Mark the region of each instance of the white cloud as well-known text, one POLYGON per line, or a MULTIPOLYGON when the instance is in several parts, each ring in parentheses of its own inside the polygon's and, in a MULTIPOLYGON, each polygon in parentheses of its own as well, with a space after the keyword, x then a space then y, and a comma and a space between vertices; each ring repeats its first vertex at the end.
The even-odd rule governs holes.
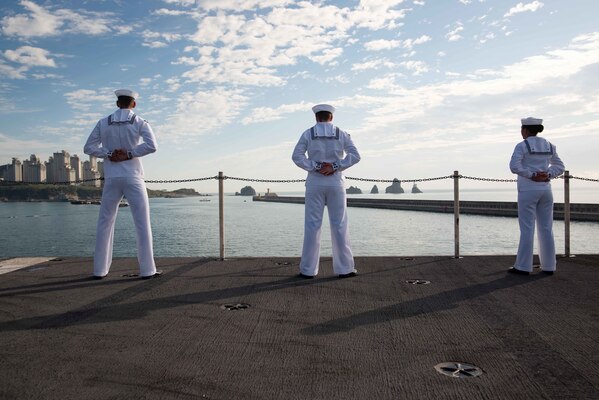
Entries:
POLYGON ((32 37, 41 36, 51 36, 56 34, 63 24, 59 17, 49 12, 44 8, 30 1, 21 1, 20 4, 29 11, 29 15, 21 14, 4 17, 1 22, 2 31, 5 35, 12 36, 32 37))
POLYGON ((398 6, 403 3, 403 0, 390 0, 386 1, 374 0, 361 0, 359 5, 349 13, 349 20, 359 28, 365 28, 375 30, 386 28, 391 29, 403 25, 397 21, 404 19, 409 9, 394 9, 398 6))
POLYGON ((197 4, 199 2, 196 0, 162 0, 166 3, 170 4, 174 4, 182 6, 192 6, 197 4))
POLYGON ((360 71, 372 69, 378 69, 383 67, 388 68, 393 68, 396 64, 386 59, 375 59, 377 60, 364 61, 366 62, 353 64, 351 68, 352 71, 360 71))
POLYGON ((141 35, 144 40, 142 46, 153 48, 167 47, 170 43, 181 39, 183 35, 171 33, 166 33, 156 32, 148 30, 144 30, 141 35))
POLYGON ((65 93, 64 95, 67 99, 67 103, 74 109, 79 110, 88 110, 93 107, 97 107, 98 103, 105 105, 114 103, 116 99, 112 90, 108 89, 91 90, 89 89, 79 89, 74 91, 65 93))
POLYGON ((175 143, 185 137, 195 137, 208 134, 218 134, 220 129, 235 120, 248 101, 248 97, 240 89, 231 89, 218 88, 208 91, 203 90, 195 92, 188 91, 178 95, 174 111, 167 117, 163 123, 154 126, 155 131, 164 139, 175 143))
POLYGON ((378 90, 388 91, 389 92, 398 87, 395 82, 395 75, 389 75, 380 78, 376 78, 371 80, 367 86, 369 89, 378 90))
POLYGON ((16 36, 26 38, 57 36, 63 34, 72 34, 99 35, 111 32, 115 23, 118 23, 118 17, 108 13, 86 12, 78 13, 68 9, 61 9, 51 10, 28 0, 21 0, 20 4, 27 12, 27 14, 17 14, 13 16, 5 16, 0 22, 0 28, 3 34, 10 36, 16 36))
MULTIPOLYGON (((560 112, 555 97, 551 96, 545 99, 531 110, 530 100, 538 101, 538 93, 560 89, 560 82, 567 86, 567 80, 587 67, 599 63, 599 32, 576 37, 566 48, 547 51, 545 54, 533 56, 496 70, 485 70, 477 71, 472 78, 456 79, 444 83, 427 85, 410 89, 405 89, 395 86, 391 96, 369 98, 371 114, 358 130, 363 133, 385 130, 389 127, 410 126, 414 129, 413 124, 421 124, 420 120, 423 115, 428 115, 426 122, 434 128, 436 119, 439 125, 451 122, 457 126, 470 117, 474 109, 479 114, 486 112, 490 115, 482 117, 484 123, 480 126, 495 126, 511 123, 503 114, 509 114, 509 118, 515 118, 514 114, 518 115, 543 110, 545 104, 554 104, 556 112, 560 112), (514 97, 523 97, 520 103, 513 101, 514 97), (498 120, 491 123, 490 118, 498 120)), ((596 100, 591 99, 594 94, 582 97, 567 95, 568 103, 572 109, 583 107, 588 102, 596 104, 596 100)), ((392 81, 384 82, 380 80, 379 85, 386 83, 392 86, 392 81)), ((347 99, 347 104, 352 104, 355 99, 347 99)))
POLYGON ((495 34, 492 32, 490 32, 484 35, 479 39, 479 43, 483 44, 489 41, 494 39, 495 38, 495 34))
POLYGON ((11 79, 26 79, 25 71, 27 73, 28 68, 24 66, 16 67, 6 64, 3 60, 0 60, 0 77, 5 77, 11 79))
POLYGON ((32 73, 31 76, 34 79, 59 79, 64 78, 63 76, 55 74, 51 74, 43 73, 45 74, 36 73, 32 73))
POLYGON ((168 46, 168 44, 163 42, 157 41, 144 41, 142 44, 142 46, 152 48, 163 48, 168 46))
POLYGON ((450 42, 456 41, 462 39, 462 37, 459 33, 464 30, 464 28, 462 24, 458 22, 458 26, 453 30, 447 33, 445 36, 450 42))
POLYGON ((44 49, 30 46, 23 46, 15 50, 6 50, 3 55, 10 61, 21 64, 28 67, 51 67, 55 69, 56 65, 53 59, 49 58, 50 52, 44 49))
POLYGON ((510 17, 516 14, 526 12, 534 12, 543 7, 544 5, 545 4, 541 2, 536 0, 534 1, 526 4, 522 3, 519 3, 515 6, 511 8, 510 9, 505 15, 504 13, 504 17, 510 17))
POLYGON ((394 40, 378 39, 380 40, 375 40, 365 43, 364 46, 367 50, 372 51, 376 51, 387 50, 395 48, 400 47, 402 43, 400 40, 394 40))
POLYGON ((427 35, 423 35, 415 39, 397 40, 387 40, 383 39, 371 41, 364 44, 365 48, 370 51, 374 51, 387 50, 400 47, 409 50, 413 49, 414 45, 415 46, 429 41, 433 39, 427 35))
POLYGON ((332 44, 343 34, 334 30, 327 34, 325 26, 335 26, 335 15, 330 22, 325 18, 303 18, 314 14, 313 8, 307 4, 301 10, 275 10, 265 18, 259 17, 253 20, 248 20, 242 15, 227 15, 221 14, 204 18, 199 22, 197 32, 190 38, 198 44, 199 58, 181 57, 176 62, 197 66, 182 75, 192 81, 206 81, 216 83, 230 83, 235 84, 277 86, 285 81, 276 75, 277 67, 295 65, 300 57, 306 57, 315 62, 322 63, 331 63, 342 54, 342 50, 332 44), (318 20, 315 26, 302 26, 300 22, 305 19, 306 24, 318 20), (289 24, 288 20, 293 20, 295 24, 289 24), (202 51, 207 46, 209 51, 202 51), (298 11, 305 11, 305 15, 298 11))
POLYGON ((170 78, 165 81, 165 83, 168 85, 167 92, 176 92, 181 86, 180 79, 178 78, 170 78))
POLYGON ((338 59, 341 55, 343 53, 343 49, 339 48, 334 48, 332 49, 327 49, 323 50, 322 55, 314 55, 312 58, 313 61, 322 65, 334 65, 334 60, 338 59))
MULTIPOLYGON (((355 8, 342 8, 332 5, 315 4, 311 2, 221 0, 217 1, 197 1, 197 10, 216 10, 216 13, 197 17, 198 22, 197 31, 189 37, 196 45, 197 57, 181 56, 173 63, 195 67, 181 74, 187 81, 263 86, 279 86, 285 84, 287 78, 279 75, 279 68, 297 65, 302 60, 328 66, 336 65, 343 60, 343 44, 349 44, 353 39, 348 30, 356 28, 377 29, 397 27, 400 19, 404 18, 408 10, 396 9, 404 0, 382 2, 370 0, 363 1, 355 8), (250 14, 239 12, 251 8, 265 11, 261 14, 250 14)), ((408 49, 430 40, 429 36, 424 35, 416 39, 386 43, 382 42, 367 44, 372 50, 382 46, 393 47, 397 46, 408 49)), ((161 46, 158 42, 151 46, 161 46)))
POLYGON ((243 118, 242 123, 246 125, 255 123, 266 122, 282 119, 284 115, 301 111, 311 108, 306 102, 301 102, 294 104, 284 104, 276 108, 266 107, 258 107, 253 109, 250 116, 243 118))
POLYGON ((27 139, 18 139, 6 134, 0 132, 0 158, 10 160, 14 157, 21 159, 21 160, 28 159, 30 154, 52 154, 55 150, 56 144, 57 143, 42 139, 37 140, 27 139))
POLYGON ((401 66, 410 71, 415 75, 419 75, 425 72, 428 72, 429 70, 428 66, 424 62, 420 61, 414 61, 410 60, 412 61, 404 61, 398 64, 401 66))

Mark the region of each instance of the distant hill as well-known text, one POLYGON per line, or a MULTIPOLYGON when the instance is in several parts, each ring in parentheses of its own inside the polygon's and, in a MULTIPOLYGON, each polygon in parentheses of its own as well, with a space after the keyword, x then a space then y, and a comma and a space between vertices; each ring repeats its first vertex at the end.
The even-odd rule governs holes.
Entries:
MULTIPOLYGON (((102 189, 90 186, 72 185, 36 184, 5 184, 0 182, 0 201, 62 201, 78 199, 81 200, 99 200, 102 195, 102 189)), ((159 190, 152 190, 148 189, 148 196, 152 198, 159 197, 174 198, 194 196, 203 196, 193 189, 178 189, 173 191, 159 190)))

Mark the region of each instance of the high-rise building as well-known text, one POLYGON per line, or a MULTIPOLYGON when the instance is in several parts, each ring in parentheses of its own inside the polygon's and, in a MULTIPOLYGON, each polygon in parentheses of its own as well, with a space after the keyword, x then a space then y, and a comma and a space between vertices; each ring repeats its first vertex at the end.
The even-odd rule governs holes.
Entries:
POLYGON ((49 160, 45 162, 46 168, 46 181, 50 183, 52 182, 56 182, 54 171, 54 160, 52 156, 49 156, 49 160))
POLYGON ((47 165, 47 181, 59 183, 64 182, 70 182, 75 181, 75 171, 72 169, 70 164, 71 158, 69 153, 63 150, 60 152, 53 153, 52 158, 51 156, 47 165))
POLYGON ((7 164, 3 165, 0 165, 0 179, 3 180, 7 180, 8 172, 10 165, 11 164, 7 164))
POLYGON ((83 180, 86 180, 88 182, 83 182, 83 185, 88 186, 101 187, 101 181, 99 180, 100 176, 100 172, 98 170, 98 165, 97 160, 95 156, 90 156, 88 161, 83 162, 83 180))
POLYGON ((25 160, 23 163, 23 182, 36 183, 46 182, 46 164, 41 162, 40 158, 36 155, 32 154, 29 160, 25 160))
POLYGON ((6 181, 21 182, 23 177, 23 172, 22 165, 21 161, 17 158, 12 158, 12 163, 3 166, 0 170, 1 177, 6 181))
POLYGON ((74 172, 74 176, 75 176, 74 180, 78 181, 82 179, 83 179, 83 173, 80 158, 76 155, 74 155, 70 157, 70 162, 71 168, 74 172))
MULTIPOLYGON (((97 168, 100 175, 100 177, 104 177, 104 162, 102 161, 98 161, 97 164, 97 168)), ((104 180, 101 180, 101 185, 103 188, 104 184, 104 180)))

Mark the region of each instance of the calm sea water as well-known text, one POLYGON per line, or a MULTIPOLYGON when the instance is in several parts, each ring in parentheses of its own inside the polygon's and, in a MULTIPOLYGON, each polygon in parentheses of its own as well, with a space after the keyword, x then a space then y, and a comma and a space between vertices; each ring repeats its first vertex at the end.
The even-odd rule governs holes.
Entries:
MULTIPOLYGON (((18 202, 14 203, 0 203, 0 257, 35 256, 93 256, 98 205, 72 205, 67 202, 42 202, 32 203, 18 202)), ((352 248, 356 256, 399 256, 454 255, 453 215, 409 211, 350 208, 349 213, 352 248)), ((225 196, 225 257, 266 257, 271 256, 296 257, 300 255, 303 236, 303 205, 254 202, 249 197, 225 196)), ((150 199, 156 257, 218 257, 219 251, 218 196, 175 199, 150 199)), ((517 218, 460 215, 460 255, 515 255, 519 234, 517 218)), ((572 254, 599 253, 599 223, 571 222, 571 250, 572 254)), ((136 251, 133 222, 128 208, 121 208, 117 218, 114 249, 115 257, 135 257, 136 251)), ((460 193, 460 200, 516 201, 514 190, 466 190, 460 193)), ((453 192, 440 190, 416 195, 409 193, 398 195, 357 195, 363 197, 452 200, 453 192)), ((599 188, 571 194, 572 202, 599 203, 599 188)), ((322 240, 322 256, 331 256, 329 228, 325 213, 322 240)), ((556 220, 554 228, 558 252, 564 252, 564 223, 556 220)), ((556 202, 562 202, 563 194, 554 189, 556 202)))

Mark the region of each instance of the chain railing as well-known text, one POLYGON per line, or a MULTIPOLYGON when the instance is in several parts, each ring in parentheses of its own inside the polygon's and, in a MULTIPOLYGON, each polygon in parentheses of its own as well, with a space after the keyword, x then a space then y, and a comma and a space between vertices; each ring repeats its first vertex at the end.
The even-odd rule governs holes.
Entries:
MULTIPOLYGON (((210 180, 216 180, 220 179, 262 183, 304 183, 306 179, 273 179, 251 178, 229 176, 223 175, 221 179, 218 175, 205 177, 182 179, 146 179, 145 183, 158 184, 185 183, 199 182, 210 180)), ((454 175, 446 176, 410 179, 396 179, 366 178, 345 176, 345 180, 379 183, 392 183, 396 181, 404 183, 414 183, 443 180, 448 179, 455 179, 454 175)), ((72 181, 46 182, 30 182, 6 180, 0 179, 0 185, 27 185, 31 184, 42 185, 76 185, 84 183, 104 180, 104 176, 99 178, 72 180, 72 181)), ((458 175, 458 179, 463 179, 488 182, 498 182, 505 183, 516 182, 516 179, 502 178, 492 178, 478 177, 463 175, 458 175)), ((570 179, 592 182, 599 182, 599 179, 574 176, 569 176, 570 179)), ((565 179, 565 175, 562 175, 554 179, 565 179)))
MULTIPOLYGON (((251 178, 227 176, 220 171, 217 175, 197 178, 183 179, 171 179, 145 180, 146 183, 156 184, 187 183, 214 180, 219 180, 219 218, 220 236, 219 241, 220 259, 224 261, 224 180, 265 183, 304 183, 306 179, 271 179, 251 178)), ((380 183, 407 182, 414 183, 450 179, 454 180, 454 211, 455 249, 454 254, 455 258, 459 258, 459 179, 465 179, 478 181, 507 183, 517 181, 516 179, 494 178, 477 177, 462 175, 455 171, 452 175, 436 177, 413 179, 385 179, 352 177, 346 176, 346 180, 380 183)), ((573 176, 569 175, 569 170, 557 178, 564 179, 564 212, 565 234, 565 256, 570 257, 570 221, 569 182, 573 179, 591 182, 599 182, 599 179, 573 176)), ((98 178, 59 182, 45 182, 37 183, 29 182, 0 180, 0 185, 18 185, 35 184, 58 185, 75 185, 89 182, 105 180, 101 177, 98 178)))

